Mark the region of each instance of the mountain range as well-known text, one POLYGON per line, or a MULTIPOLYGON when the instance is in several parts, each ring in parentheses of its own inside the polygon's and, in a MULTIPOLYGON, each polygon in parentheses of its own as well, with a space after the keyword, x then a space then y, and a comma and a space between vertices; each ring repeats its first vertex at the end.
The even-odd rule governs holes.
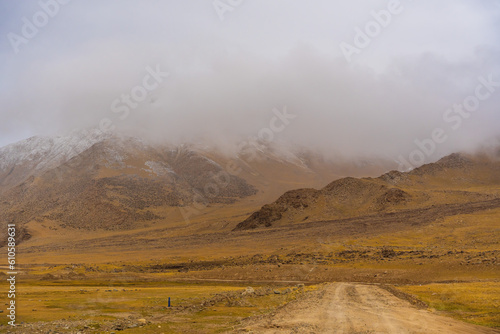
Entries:
POLYGON ((393 162, 381 160, 369 163, 365 161, 331 161, 311 151, 295 151, 274 145, 245 148, 235 154, 229 154, 211 147, 192 144, 176 145, 148 143, 138 138, 112 134, 103 134, 97 131, 56 137, 34 137, 0 148, 0 207, 3 222, 46 224, 60 228, 73 228, 87 230, 124 230, 142 227, 146 224, 162 224, 172 220, 188 220, 210 207, 234 205, 244 203, 250 210, 268 202, 285 191, 303 186, 322 186, 330 180, 346 175, 372 175, 387 169, 393 162))

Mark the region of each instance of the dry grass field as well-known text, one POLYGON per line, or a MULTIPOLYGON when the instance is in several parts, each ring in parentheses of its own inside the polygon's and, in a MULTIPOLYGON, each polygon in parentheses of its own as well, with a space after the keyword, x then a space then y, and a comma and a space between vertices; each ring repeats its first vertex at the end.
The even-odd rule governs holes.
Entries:
MULTIPOLYGON (((241 319, 266 313, 296 298, 306 291, 311 291, 314 287, 279 286, 255 285, 249 287, 239 284, 209 283, 172 283, 158 282, 148 283, 140 282, 124 284, 108 281, 87 280, 81 281, 48 282, 44 281, 26 281, 21 284, 17 299, 20 326, 9 330, 14 333, 34 333, 52 330, 62 333, 91 332, 101 333, 118 331, 128 333, 219 333, 230 329, 237 325, 241 319), (170 297, 171 307, 167 306, 170 297)), ((2 319, 0 323, 5 331, 7 319, 2 319)))
POLYGON ((422 285, 397 287, 401 290, 416 296, 421 300, 428 304, 431 309, 442 314, 453 317, 457 319, 472 323, 496 328, 500 328, 500 288, 500 282, 497 281, 493 282, 478 282, 456 283, 441 284, 437 283, 422 285))

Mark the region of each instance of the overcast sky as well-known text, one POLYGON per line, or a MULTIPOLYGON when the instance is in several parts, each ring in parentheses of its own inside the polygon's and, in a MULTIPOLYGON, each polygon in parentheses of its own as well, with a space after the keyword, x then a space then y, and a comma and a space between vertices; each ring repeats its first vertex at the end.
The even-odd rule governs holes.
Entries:
POLYGON ((268 127, 277 109, 295 115, 284 130, 274 133, 274 139, 342 155, 362 155, 407 156, 418 147, 414 141, 430 139, 435 128, 441 129, 442 143, 437 143, 435 155, 473 147, 484 140, 500 134, 500 87, 490 82, 500 82, 500 0, 451 0, 387 1, 219 0, 215 1, 133 0, 112 1, 94 0, 67 0, 15 1, 1 0, 0 5, 0 146, 35 135, 58 135, 77 128, 98 128, 103 121, 117 130, 171 142, 202 140, 213 140, 219 143, 235 143, 268 127), (465 101, 473 111, 461 114, 446 110, 465 101), (158 82, 148 75, 152 71, 161 71, 158 82), (124 102, 133 91, 141 99, 124 102))

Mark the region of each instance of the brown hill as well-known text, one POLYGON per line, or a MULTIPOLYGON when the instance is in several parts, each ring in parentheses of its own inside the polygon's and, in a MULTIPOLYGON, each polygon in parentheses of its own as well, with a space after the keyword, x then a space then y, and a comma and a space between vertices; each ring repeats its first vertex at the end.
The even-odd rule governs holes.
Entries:
MULTIPOLYGON (((202 192, 212 180, 211 176, 224 171, 220 165, 192 151, 180 149, 172 150, 158 150, 148 146, 137 140, 112 138, 98 143, 56 168, 37 176, 32 176, 18 186, 6 192, 5 199, 0 205, 8 220, 20 223, 46 219, 59 222, 64 226, 91 229, 101 228, 108 229, 117 229, 130 228, 137 222, 154 220, 162 218, 149 210, 154 207, 165 206, 181 206, 191 204, 196 194, 202 192)), ((218 188, 216 193, 204 197, 209 203, 232 203, 238 199, 255 194, 257 190, 241 178, 233 175, 227 175, 226 185, 218 188)))
POLYGON ((468 156, 461 154, 452 154, 434 163, 424 165, 412 171, 404 173, 396 171, 392 171, 377 178, 364 178, 360 179, 349 177, 334 181, 320 190, 310 189, 300 189, 287 192, 271 204, 264 205, 261 209, 237 225, 234 230, 244 230, 310 221, 316 221, 347 218, 377 213, 392 212, 409 209, 430 207, 437 204, 462 203, 485 200, 489 200, 500 197, 500 161, 484 156, 468 156), (478 185, 485 185, 487 188, 478 189, 478 185))

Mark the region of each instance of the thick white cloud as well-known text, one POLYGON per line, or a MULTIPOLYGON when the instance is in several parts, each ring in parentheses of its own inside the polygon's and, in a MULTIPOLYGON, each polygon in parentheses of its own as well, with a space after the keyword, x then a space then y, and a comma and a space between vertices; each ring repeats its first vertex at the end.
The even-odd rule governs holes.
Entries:
MULTIPOLYGON (((276 139, 345 155, 407 155, 416 147, 414 141, 428 138, 436 127, 445 129, 449 139, 437 147, 436 155, 471 147, 500 131, 500 88, 454 131, 443 119, 446 110, 475 92, 479 76, 493 75, 500 82, 499 34, 500 8, 489 1, 400 1, 401 14, 393 15, 389 24, 347 63, 339 47, 340 42, 353 43, 356 27, 363 29, 373 18, 371 11, 387 10, 389 1, 373 1, 363 4, 340 1, 243 1, 220 20, 210 1, 130 1, 111 2, 74 0, 60 8, 58 13, 15 55, 6 37, 0 45, 0 101, 1 105, 0 145, 33 134, 56 134, 78 127, 96 127, 102 119, 108 119, 119 129, 170 141, 210 139, 220 142, 237 141, 242 137, 253 135, 270 123, 273 108, 286 109, 297 116, 285 130, 276 135, 276 139), (113 102, 143 82, 148 70, 157 66, 171 74, 123 119, 111 110, 113 102)), ((23 4, 3 4, 1 34, 20 33, 24 17, 30 19, 41 9, 35 1, 32 5, 23 4)))

